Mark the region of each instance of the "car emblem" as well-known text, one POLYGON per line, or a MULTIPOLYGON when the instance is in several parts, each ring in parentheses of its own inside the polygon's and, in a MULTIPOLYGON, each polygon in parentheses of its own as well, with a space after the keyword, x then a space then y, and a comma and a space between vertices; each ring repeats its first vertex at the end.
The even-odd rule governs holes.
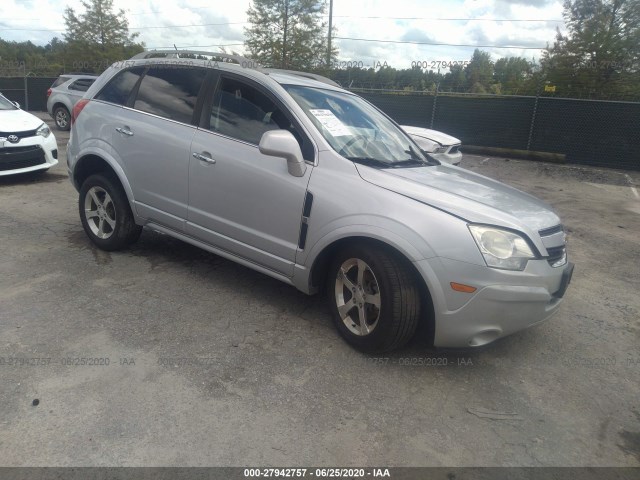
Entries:
POLYGON ((16 135, 9 135, 7 138, 7 140, 11 143, 18 143, 19 139, 20 138, 16 135))

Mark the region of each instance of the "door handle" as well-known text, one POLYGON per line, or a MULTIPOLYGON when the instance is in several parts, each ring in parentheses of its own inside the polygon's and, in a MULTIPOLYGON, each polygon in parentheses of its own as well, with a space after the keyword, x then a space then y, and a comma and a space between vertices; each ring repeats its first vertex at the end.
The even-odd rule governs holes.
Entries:
POLYGON ((205 162, 209 164, 215 164, 216 160, 208 156, 198 153, 193 152, 192 156, 195 158, 201 161, 205 162))
POLYGON ((135 134, 127 127, 118 127, 117 126, 116 131, 127 136, 132 136, 135 134))

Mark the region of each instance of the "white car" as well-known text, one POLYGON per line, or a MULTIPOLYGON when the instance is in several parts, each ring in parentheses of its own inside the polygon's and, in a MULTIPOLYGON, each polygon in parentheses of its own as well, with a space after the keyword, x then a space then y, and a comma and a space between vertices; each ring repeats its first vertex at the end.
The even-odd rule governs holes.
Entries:
POLYGON ((439 131, 419 127, 407 126, 401 126, 413 139, 418 145, 422 151, 442 162, 455 165, 459 164, 462 158, 462 154, 460 150, 461 145, 461 141, 456 138, 439 131))
POLYGON ((56 138, 49 128, 42 120, 31 114, 20 109, 18 104, 10 101, 0 94, 0 176, 41 171, 45 171, 57 164, 58 151, 56 138))

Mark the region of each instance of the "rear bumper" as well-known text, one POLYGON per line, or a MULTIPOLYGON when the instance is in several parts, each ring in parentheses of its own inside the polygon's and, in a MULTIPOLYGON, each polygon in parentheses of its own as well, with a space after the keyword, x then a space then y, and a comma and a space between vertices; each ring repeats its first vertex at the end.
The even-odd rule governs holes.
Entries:
POLYGON ((54 166, 58 163, 58 152, 57 143, 54 134, 52 133, 46 138, 39 136, 24 138, 15 144, 9 144, 6 141, 0 148, 0 176, 14 175, 41 170, 46 170, 54 166))
POLYGON ((446 259, 431 259, 417 262, 417 266, 430 283, 435 313, 435 326, 434 345, 440 347, 462 348, 482 346, 508 335, 544 322, 556 313, 562 302, 562 297, 571 279, 573 265, 569 263, 562 267, 552 268, 546 260, 530 261, 524 272, 503 271, 446 259), (450 282, 466 284, 478 288, 473 294, 457 292, 451 289, 450 282))

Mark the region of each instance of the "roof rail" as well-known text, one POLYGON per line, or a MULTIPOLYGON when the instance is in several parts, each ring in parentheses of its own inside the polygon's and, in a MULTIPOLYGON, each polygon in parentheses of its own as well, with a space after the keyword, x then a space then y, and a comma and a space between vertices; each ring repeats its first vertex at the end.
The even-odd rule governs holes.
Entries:
POLYGON ((222 59, 223 62, 233 62, 251 68, 256 68, 260 67, 257 61, 240 56, 219 52, 214 52, 193 50, 171 49, 158 49, 156 50, 148 50, 140 53, 132 57, 131 60, 157 58, 190 58, 191 55, 204 56, 222 59))
POLYGON ((61 74, 61 76, 69 75, 84 76, 88 76, 97 77, 100 75, 95 73, 79 72, 69 72, 61 74))
POLYGON ((244 67, 258 70, 268 74, 269 72, 280 73, 308 78, 314 80, 333 86, 340 87, 340 84, 326 77, 317 74, 292 70, 262 67, 257 61, 246 57, 219 52, 214 52, 193 50, 171 49, 159 49, 155 50, 148 50, 140 53, 131 58, 130 60, 160 58, 191 58, 188 56, 201 56, 212 57, 212 59, 220 59, 224 62, 236 63, 244 67))
POLYGON ((286 74, 303 77, 315 80, 332 86, 341 87, 341 85, 335 81, 323 76, 317 74, 305 72, 291 70, 271 68, 266 68, 262 71, 268 72, 281 73, 286 74))

